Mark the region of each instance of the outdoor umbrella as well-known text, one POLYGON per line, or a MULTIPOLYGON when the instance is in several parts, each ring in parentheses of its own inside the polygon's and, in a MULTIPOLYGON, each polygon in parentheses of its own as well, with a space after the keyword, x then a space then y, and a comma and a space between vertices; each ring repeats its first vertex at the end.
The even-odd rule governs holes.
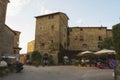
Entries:
POLYGON ((113 50, 103 49, 94 53, 96 55, 110 55, 115 54, 117 53, 113 50))
POLYGON ((80 53, 76 56, 93 56, 94 55, 92 51, 85 51, 80 53))
POLYGON ((4 58, 15 59, 17 57, 13 56, 2 56, 2 58, 4 58))

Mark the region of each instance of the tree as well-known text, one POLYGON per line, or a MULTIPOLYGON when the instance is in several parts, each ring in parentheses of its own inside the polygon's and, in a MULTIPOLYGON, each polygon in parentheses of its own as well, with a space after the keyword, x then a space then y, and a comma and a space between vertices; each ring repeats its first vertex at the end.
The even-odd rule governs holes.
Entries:
POLYGON ((117 24, 112 27, 113 39, 113 45, 117 54, 116 58, 119 60, 120 60, 120 23, 118 24, 117 24))
POLYGON ((33 51, 31 56, 31 60, 33 65, 37 66, 41 64, 42 56, 39 51, 33 51))
POLYGON ((102 50, 103 48, 108 49, 113 49, 114 48, 113 45, 113 41, 112 37, 108 37, 106 38, 105 38, 103 42, 102 41, 101 46, 102 50))

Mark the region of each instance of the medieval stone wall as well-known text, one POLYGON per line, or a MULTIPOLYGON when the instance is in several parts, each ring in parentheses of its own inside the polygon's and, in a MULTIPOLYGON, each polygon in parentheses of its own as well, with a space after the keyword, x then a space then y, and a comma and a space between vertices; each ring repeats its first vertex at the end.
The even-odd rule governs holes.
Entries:
POLYGON ((6 26, 8 25, 3 25, 3 26, 0 32, 0 49, 1 53, 0 51, 1 55, 9 55, 15 53, 13 52, 14 44, 14 38, 15 34, 6 26))

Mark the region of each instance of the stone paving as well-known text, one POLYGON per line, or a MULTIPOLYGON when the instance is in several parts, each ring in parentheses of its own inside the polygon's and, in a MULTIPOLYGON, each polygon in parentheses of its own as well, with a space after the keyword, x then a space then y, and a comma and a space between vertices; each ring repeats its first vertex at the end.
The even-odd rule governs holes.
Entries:
POLYGON ((112 69, 100 69, 93 67, 83 67, 67 66, 47 66, 43 67, 39 66, 41 67, 28 66, 24 66, 24 70, 22 72, 18 73, 13 73, 1 78, 0 79, 1 80, 114 80, 112 74, 112 69))

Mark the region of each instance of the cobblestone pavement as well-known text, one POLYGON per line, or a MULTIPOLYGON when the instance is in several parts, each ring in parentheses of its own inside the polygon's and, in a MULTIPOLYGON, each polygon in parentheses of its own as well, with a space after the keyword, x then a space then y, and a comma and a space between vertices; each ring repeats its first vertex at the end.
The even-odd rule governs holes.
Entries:
POLYGON ((24 66, 24 70, 20 73, 13 73, 1 78, 0 79, 1 80, 114 80, 112 76, 112 70, 110 69, 100 69, 93 67, 83 67, 67 66, 52 66, 38 67, 28 66, 24 66))

